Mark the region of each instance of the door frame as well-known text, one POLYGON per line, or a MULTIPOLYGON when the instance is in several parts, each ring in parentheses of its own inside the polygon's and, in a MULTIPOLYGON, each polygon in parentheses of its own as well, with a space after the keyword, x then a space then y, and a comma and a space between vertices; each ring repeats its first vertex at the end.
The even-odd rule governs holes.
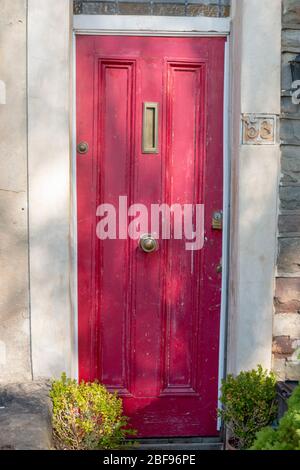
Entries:
MULTIPOLYGON (((125 15, 73 15, 72 56, 72 166, 71 170, 72 180, 71 194, 72 202, 71 232, 72 244, 72 265, 73 277, 72 289, 73 293, 74 327, 73 331, 74 361, 73 367, 74 375, 78 380, 78 306, 77 287, 78 283, 77 262, 77 188, 76 165, 77 154, 76 149, 76 35, 93 35, 104 36, 108 35, 121 36, 161 36, 184 37, 226 37, 225 48, 224 83, 223 141, 223 226, 222 249, 222 261, 223 269, 222 276, 219 347, 219 367, 218 374, 219 394, 222 380, 226 374, 227 329, 228 317, 228 290, 229 268, 229 238, 231 172, 230 157, 229 130, 230 62, 230 48, 229 39, 231 22, 229 18, 191 17, 147 16, 125 15)), ((221 421, 218 417, 218 431, 221 427, 221 421)))

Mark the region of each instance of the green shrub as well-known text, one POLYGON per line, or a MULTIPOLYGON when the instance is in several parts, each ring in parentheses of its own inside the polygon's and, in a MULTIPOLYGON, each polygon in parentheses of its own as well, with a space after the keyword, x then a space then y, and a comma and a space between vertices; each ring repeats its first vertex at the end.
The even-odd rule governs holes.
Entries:
POLYGON ((221 402, 223 406, 219 413, 230 432, 235 446, 239 449, 247 449, 253 444, 256 433, 275 419, 277 413, 276 394, 275 388, 276 382, 275 376, 263 370, 259 365, 257 370, 242 372, 237 376, 230 375, 222 382, 221 395, 221 402))
POLYGON ((270 427, 265 428, 259 432, 252 448, 254 450, 300 450, 300 384, 294 391, 288 402, 288 410, 280 421, 277 429, 273 429, 270 427))
POLYGON ((55 445, 57 449, 73 450, 114 449, 121 448, 124 444, 124 440, 129 434, 134 435, 135 431, 127 428, 128 420, 123 414, 122 401, 114 394, 109 393, 106 388, 98 383, 78 383, 74 380, 68 379, 64 373, 61 379, 53 382, 50 394, 53 404, 53 425, 55 445))

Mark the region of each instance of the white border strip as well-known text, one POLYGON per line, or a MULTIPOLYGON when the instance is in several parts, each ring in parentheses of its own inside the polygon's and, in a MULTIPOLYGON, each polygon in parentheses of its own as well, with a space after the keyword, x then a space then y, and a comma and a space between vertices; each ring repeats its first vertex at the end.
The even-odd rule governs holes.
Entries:
MULTIPOLYGON (((225 378, 226 370, 226 358, 227 336, 228 287, 229 251, 229 237, 230 215, 230 160, 229 137, 229 110, 230 78, 229 74, 230 54, 230 50, 229 41, 227 40, 225 47, 224 87, 224 116, 223 120, 224 124, 223 130, 224 134, 223 141, 223 160, 224 164, 223 175, 223 229, 222 252, 222 275, 220 325, 219 360, 219 398, 220 398, 220 391, 222 383, 222 379, 225 378)), ((218 430, 220 430, 222 425, 222 420, 218 417, 218 430)), ((219 408, 221 408, 221 403, 219 399, 218 404, 219 408)))
POLYGON ((74 30, 77 34, 118 35, 128 35, 143 36, 147 35, 172 36, 188 35, 205 36, 209 35, 224 36, 229 35, 231 18, 197 17, 144 16, 126 15, 74 15, 73 24, 74 30))
POLYGON ((77 153, 76 149, 77 127, 76 96, 76 36, 73 32, 72 39, 72 131, 71 148, 72 156, 71 173, 72 177, 71 186, 71 211, 72 215, 71 220, 71 267, 72 271, 71 284, 71 297, 74 318, 73 333, 74 337, 72 343, 72 377, 79 380, 79 365, 78 342, 79 333, 78 324, 78 280, 77 257, 78 250, 77 231, 77 153))

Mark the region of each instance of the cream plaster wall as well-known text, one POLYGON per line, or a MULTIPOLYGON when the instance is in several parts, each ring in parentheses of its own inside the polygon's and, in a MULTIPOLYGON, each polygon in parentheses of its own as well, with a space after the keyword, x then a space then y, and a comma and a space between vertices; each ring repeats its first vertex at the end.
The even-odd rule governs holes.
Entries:
POLYGON ((29 183, 29 220, 32 338, 33 372, 35 378, 56 376, 64 372, 71 374, 72 350, 72 312, 70 296, 70 278, 71 268, 70 245, 70 221, 71 199, 70 182, 71 160, 71 128, 70 124, 71 102, 71 81, 70 66, 72 58, 71 43, 71 10, 72 2, 68 0, 28 0, 28 133, 29 183))
POLYGON ((26 77, 26 0, 0 0, 0 144, 0 382, 11 382, 17 379, 21 381, 31 380, 29 296, 28 265, 28 229, 27 206, 27 134, 26 77))
POLYGON ((277 252, 278 183, 280 154, 278 141, 275 145, 241 145, 241 114, 246 113, 280 114, 281 32, 281 0, 235 0, 232 5, 233 27, 231 42, 232 108, 231 113, 232 202, 231 223, 231 260, 229 286, 229 321, 228 370, 235 373, 241 370, 247 370, 260 364, 271 369, 274 284, 275 263, 277 252))

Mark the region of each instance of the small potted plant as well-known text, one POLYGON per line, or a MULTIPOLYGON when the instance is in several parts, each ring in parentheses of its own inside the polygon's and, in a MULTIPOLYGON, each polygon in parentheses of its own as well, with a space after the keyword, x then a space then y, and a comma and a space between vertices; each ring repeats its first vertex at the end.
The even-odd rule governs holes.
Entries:
POLYGON ((290 450, 288 451, 300 450, 300 385, 294 389, 292 396, 288 400, 288 408, 286 412, 279 422, 278 428, 267 427, 258 432, 251 450, 290 450))
POLYGON ((127 449, 135 445, 135 443, 127 441, 127 437, 135 435, 136 431, 128 427, 128 418, 123 415, 122 401, 116 394, 112 394, 102 385, 97 382, 89 383, 82 382, 78 383, 74 380, 67 378, 64 373, 60 380, 54 380, 50 394, 53 405, 53 417, 52 422, 55 448, 58 450, 102 450, 127 449))
POLYGON ((256 433, 266 426, 272 423, 277 415, 276 388, 276 380, 274 374, 266 371, 260 366, 255 370, 243 372, 236 376, 230 375, 222 382, 221 397, 222 409, 219 410, 219 414, 226 428, 226 450, 234 450, 249 449, 252 445, 255 439, 256 433))

